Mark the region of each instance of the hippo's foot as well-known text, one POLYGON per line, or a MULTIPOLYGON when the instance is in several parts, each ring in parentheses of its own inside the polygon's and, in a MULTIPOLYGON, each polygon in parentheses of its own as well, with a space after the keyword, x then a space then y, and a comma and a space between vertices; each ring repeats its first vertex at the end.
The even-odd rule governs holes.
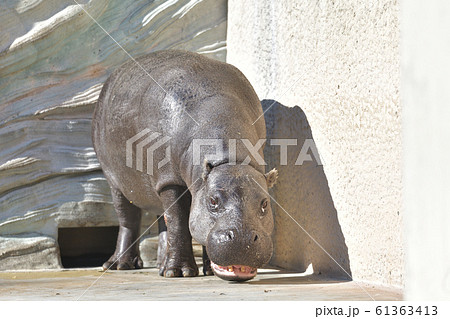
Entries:
POLYGON ((211 263, 210 262, 203 265, 203 273, 205 276, 209 276, 214 275, 214 272, 211 266, 211 263))
POLYGON ((119 258, 114 254, 114 255, 110 257, 108 261, 106 261, 103 265, 103 270, 123 270, 142 269, 143 267, 143 262, 139 255, 135 255, 134 257, 130 256, 123 256, 119 258))
POLYGON ((193 277, 198 276, 199 273, 198 268, 193 257, 178 261, 174 258, 169 258, 171 257, 166 256, 164 264, 160 267, 159 272, 159 276, 170 277, 193 277))

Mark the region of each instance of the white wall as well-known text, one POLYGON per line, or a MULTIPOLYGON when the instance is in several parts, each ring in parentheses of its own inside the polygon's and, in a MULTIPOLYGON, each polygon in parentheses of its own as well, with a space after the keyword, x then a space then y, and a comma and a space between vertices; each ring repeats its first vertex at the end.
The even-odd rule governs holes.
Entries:
MULTIPOLYGON (((227 44, 227 61, 239 67, 254 86, 261 99, 273 99, 287 106, 300 106, 305 113, 319 151, 324 160, 324 170, 348 250, 353 279, 398 286, 403 284, 402 203, 401 142, 401 112, 399 100, 399 39, 398 2, 389 0, 375 1, 314 1, 229 0, 227 44)), ((306 213, 298 206, 297 211, 291 212, 300 219, 306 213)), ((299 185, 309 187, 295 182, 289 190, 300 193, 299 185)), ((311 216, 322 208, 307 207, 311 216)), ((283 235, 287 238, 297 235, 287 232, 283 235)), ((300 248, 290 247, 294 250, 301 254, 300 248)), ((328 221, 323 221, 322 227, 326 227, 328 221)), ((296 200, 302 201, 300 194, 296 200)))
POLYGON ((450 293, 450 154, 450 87, 449 83, 450 67, 450 3, 446 1, 431 1, 409 0, 402 2, 401 14, 402 30, 402 98, 404 109, 404 179, 405 183, 404 202, 407 242, 406 285, 405 298, 410 299, 450 299, 450 293))

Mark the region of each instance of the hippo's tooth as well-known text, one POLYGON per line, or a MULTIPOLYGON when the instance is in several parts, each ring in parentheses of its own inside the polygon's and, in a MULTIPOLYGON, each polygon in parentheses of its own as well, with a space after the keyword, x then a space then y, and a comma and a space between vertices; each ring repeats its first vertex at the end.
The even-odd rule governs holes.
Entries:
POLYGON ((228 271, 231 271, 229 272, 233 271, 233 267, 231 266, 229 266, 228 269, 228 271))
POLYGON ((241 271, 244 272, 246 271, 246 268, 245 267, 241 267, 241 271))

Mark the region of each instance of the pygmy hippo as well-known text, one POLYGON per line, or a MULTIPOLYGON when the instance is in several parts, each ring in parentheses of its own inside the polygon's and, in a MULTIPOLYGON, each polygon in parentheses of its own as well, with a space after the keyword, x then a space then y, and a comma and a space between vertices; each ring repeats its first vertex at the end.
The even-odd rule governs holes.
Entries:
POLYGON ((163 210, 167 230, 164 256, 160 266, 160 275, 167 277, 195 276, 199 273, 192 251, 192 238, 204 246, 204 274, 212 274, 211 268, 217 276, 229 280, 248 280, 256 275, 257 269, 269 261, 273 250, 271 237, 274 223, 267 189, 276 182, 278 172, 274 169, 265 174, 263 147, 266 131, 261 104, 253 88, 241 72, 233 66, 194 53, 179 51, 158 51, 126 63, 110 75, 103 87, 93 117, 92 135, 94 147, 106 178, 111 188, 113 203, 119 219, 120 228, 115 253, 102 267, 120 270, 142 268, 138 245, 141 216, 141 210, 163 210))

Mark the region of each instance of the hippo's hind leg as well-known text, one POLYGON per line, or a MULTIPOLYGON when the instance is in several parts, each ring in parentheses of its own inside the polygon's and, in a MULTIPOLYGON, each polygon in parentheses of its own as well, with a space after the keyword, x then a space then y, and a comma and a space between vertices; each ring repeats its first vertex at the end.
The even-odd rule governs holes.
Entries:
POLYGON ((119 221, 119 232, 115 252, 103 266, 104 270, 110 269, 125 270, 143 268, 143 263, 139 255, 139 241, 137 240, 139 235, 141 219, 141 210, 127 200, 120 190, 113 188, 111 189, 113 202, 119 221))
POLYGON ((202 257, 203 261, 203 272, 205 276, 214 275, 214 273, 211 267, 211 262, 209 257, 207 254, 206 247, 202 245, 203 251, 202 257))
POLYGON ((186 188, 178 186, 171 186, 165 188, 160 192, 160 196, 165 212, 164 218, 167 226, 167 242, 166 255, 160 268, 159 275, 167 277, 192 277, 198 275, 198 268, 195 262, 192 246, 192 238, 188 227, 191 196, 189 192, 186 192, 186 188))

